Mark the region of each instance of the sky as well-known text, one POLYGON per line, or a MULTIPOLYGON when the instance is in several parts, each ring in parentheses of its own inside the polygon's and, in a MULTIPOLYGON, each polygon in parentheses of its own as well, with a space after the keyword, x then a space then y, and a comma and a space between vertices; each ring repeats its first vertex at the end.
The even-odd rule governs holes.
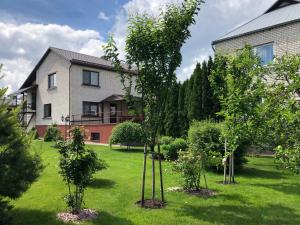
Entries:
MULTIPOLYGON (((8 87, 8 93, 18 89, 32 70, 45 51, 50 46, 66 49, 96 56, 103 56, 103 47, 109 35, 114 35, 122 55, 124 51, 128 17, 135 13, 148 13, 156 16, 164 6, 171 3, 179 4, 181 0, 57 0, 0 0, 0 63, 4 65, 1 72, 0 87, 8 87)), ((276 1, 274 0, 206 0, 201 9, 196 19, 196 24, 191 26, 191 37, 182 48, 183 62, 176 72, 179 81, 183 81, 190 77, 197 62, 201 62, 214 54, 211 46, 211 42, 238 26, 263 13, 276 1)))

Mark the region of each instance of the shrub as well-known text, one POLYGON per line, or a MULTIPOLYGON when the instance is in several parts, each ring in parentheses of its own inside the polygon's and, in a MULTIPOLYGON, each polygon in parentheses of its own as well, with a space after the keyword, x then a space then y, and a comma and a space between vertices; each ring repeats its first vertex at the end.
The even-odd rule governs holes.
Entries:
POLYGON ((59 151, 60 155, 60 159, 59 166, 60 170, 59 172, 65 182, 67 183, 69 192, 64 198, 66 202, 72 213, 77 214, 81 211, 84 200, 84 192, 88 184, 90 184, 94 173, 107 167, 105 162, 99 159, 94 151, 85 149, 84 138, 79 128, 75 128, 71 131, 72 135, 72 142, 61 142, 59 151))
POLYGON ((143 130, 141 124, 135 123, 130 121, 126 121, 126 122, 121 123, 114 127, 109 141, 110 145, 115 144, 122 144, 126 145, 129 150, 129 146, 141 144, 145 141, 145 135, 143 130))
POLYGON ((48 142, 52 141, 56 141, 61 140, 63 139, 61 135, 60 131, 57 126, 58 125, 54 124, 47 128, 47 129, 46 133, 44 137, 44 141, 48 142))
POLYGON ((162 137, 161 140, 162 145, 161 146, 163 155, 165 159, 170 160, 177 160, 178 158, 178 153, 181 151, 186 151, 188 147, 187 141, 182 138, 178 138, 174 139, 170 137, 166 136, 164 137, 162 137))
MULTIPOLYGON (((199 122, 193 122, 189 130, 188 135, 188 140, 190 144, 190 147, 194 149, 194 151, 205 151, 207 158, 206 162, 206 166, 213 169, 218 170, 222 169, 222 161, 225 152, 224 147, 224 139, 222 136, 223 130, 223 126, 221 123, 217 123, 209 121, 203 121, 199 122)), ((239 170, 246 161, 245 157, 247 146, 248 148, 248 144, 245 140, 244 142, 240 143, 237 149, 234 154, 235 158, 235 171, 239 170)))
POLYGON ((195 153, 191 151, 186 151, 188 152, 181 152, 180 151, 178 160, 174 162, 173 166, 173 170, 180 173, 180 174, 183 179, 183 188, 187 190, 200 190, 200 180, 201 176, 204 172, 203 170, 203 166, 202 161, 203 163, 203 158, 199 155, 195 155, 195 153))

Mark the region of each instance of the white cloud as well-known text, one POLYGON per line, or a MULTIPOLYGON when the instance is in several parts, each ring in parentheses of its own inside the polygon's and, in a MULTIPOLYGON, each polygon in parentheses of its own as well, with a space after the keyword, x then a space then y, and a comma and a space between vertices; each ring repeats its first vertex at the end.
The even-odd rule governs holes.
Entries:
POLYGON ((98 17, 98 19, 108 21, 110 18, 104 13, 106 12, 99 12, 98 17))
MULTIPOLYGON (((201 10, 196 19, 197 23, 191 27, 191 33, 192 37, 186 42, 182 49, 183 61, 181 66, 177 71, 179 81, 189 78, 195 66, 195 62, 214 54, 211 47, 211 42, 222 35, 233 29, 237 24, 241 24, 242 21, 247 21, 254 18, 262 13, 276 1, 274 0, 267 0, 263 1, 259 0, 215 0, 207 2, 201 6, 201 10)), ((179 3, 183 0, 130 0, 122 6, 123 7, 116 17, 116 21, 110 33, 113 33, 118 46, 121 52, 121 56, 124 56, 124 52, 126 31, 128 25, 127 21, 130 14, 141 13, 146 13, 154 15, 158 15, 161 8, 170 3, 179 3)))
POLYGON ((76 30, 68 26, 53 24, 47 24, 49 25, 27 23, 23 24, 7 23, 0 22, 0 40, 1 46, 6 46, 1 48, 0 49, 0 64, 4 65, 2 72, 4 76, 4 78, 0 80, 0 87, 8 86, 10 91, 18 89, 31 71, 37 62, 49 46, 52 46, 62 48, 96 56, 101 56, 103 52, 101 47, 104 43, 103 39, 97 31, 91 30, 76 30))

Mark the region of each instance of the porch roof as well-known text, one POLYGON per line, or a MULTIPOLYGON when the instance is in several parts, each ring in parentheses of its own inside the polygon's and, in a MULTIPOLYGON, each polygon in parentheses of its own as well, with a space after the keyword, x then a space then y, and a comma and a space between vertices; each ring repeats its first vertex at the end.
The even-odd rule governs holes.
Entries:
POLYGON ((116 94, 112 95, 106 98, 99 103, 109 102, 124 101, 125 101, 124 95, 119 95, 116 94))
POLYGON ((33 85, 22 89, 20 89, 17 91, 10 94, 9 95, 10 97, 17 96, 19 94, 21 94, 28 91, 29 90, 35 89, 39 86, 36 84, 33 85))

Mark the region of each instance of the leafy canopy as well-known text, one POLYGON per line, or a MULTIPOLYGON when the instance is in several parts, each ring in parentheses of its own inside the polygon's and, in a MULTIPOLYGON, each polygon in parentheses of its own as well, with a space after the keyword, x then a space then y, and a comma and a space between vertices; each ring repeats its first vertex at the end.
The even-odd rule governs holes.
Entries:
MULTIPOLYGON (((200 4, 204 2, 201 0, 184 0, 181 6, 175 5, 170 5, 156 18, 146 14, 132 16, 129 20, 128 34, 126 38, 126 63, 132 68, 136 69, 138 75, 134 77, 135 81, 135 88, 137 92, 142 97, 144 109, 144 127, 148 141, 153 150, 155 144, 155 140, 162 123, 161 120, 166 98, 169 88, 173 86, 176 80, 175 71, 182 62, 181 48, 190 34, 189 26, 195 22, 194 16, 198 14, 200 4)), ((119 71, 124 88, 128 96, 130 95, 133 83, 131 74, 123 68, 123 64, 119 58, 118 50, 112 36, 105 47, 106 57, 112 61, 116 69, 119 71)))

